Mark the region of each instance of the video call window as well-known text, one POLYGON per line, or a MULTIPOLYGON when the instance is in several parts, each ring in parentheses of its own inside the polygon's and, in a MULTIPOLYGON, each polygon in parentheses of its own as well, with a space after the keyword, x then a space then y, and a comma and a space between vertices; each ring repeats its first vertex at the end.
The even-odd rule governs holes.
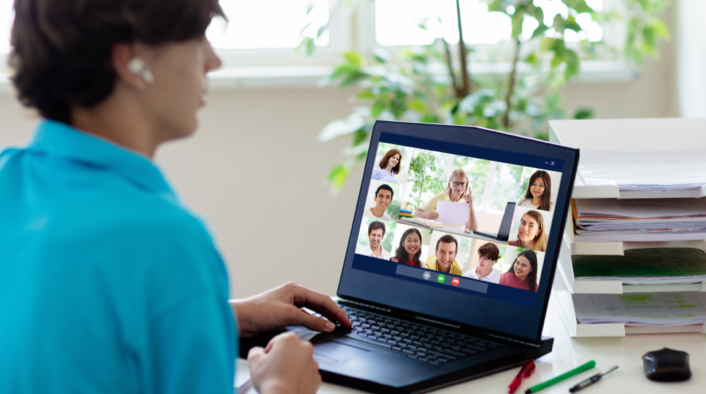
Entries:
POLYGON ((384 143, 380 143, 376 155, 376 161, 368 188, 356 253, 392 262, 457 276, 536 292, 538 288, 556 200, 561 173, 516 165, 384 143))

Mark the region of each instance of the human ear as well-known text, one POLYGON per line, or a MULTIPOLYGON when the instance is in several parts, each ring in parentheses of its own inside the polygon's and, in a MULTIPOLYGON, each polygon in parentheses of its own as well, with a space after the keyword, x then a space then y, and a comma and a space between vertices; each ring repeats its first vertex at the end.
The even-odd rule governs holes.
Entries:
POLYGON ((141 46, 136 43, 123 43, 113 45, 111 60, 119 81, 136 90, 143 91, 154 81, 154 77, 147 64, 144 60, 145 56, 141 56, 141 46))

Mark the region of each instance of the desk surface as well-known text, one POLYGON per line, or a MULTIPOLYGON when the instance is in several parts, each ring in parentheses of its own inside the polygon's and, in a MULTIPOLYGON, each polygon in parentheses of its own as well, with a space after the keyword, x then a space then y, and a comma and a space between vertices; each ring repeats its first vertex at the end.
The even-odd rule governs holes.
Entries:
MULTIPOLYGON (((592 359, 596 361, 597 367, 544 390, 539 393, 568 393, 568 389, 580 381, 600 371, 606 370, 613 365, 619 365, 619 369, 591 387, 582 390, 580 394, 620 393, 647 393, 664 392, 695 393, 703 394, 706 390, 706 334, 635 335, 619 338, 570 338, 562 325, 551 302, 545 325, 544 334, 556 338, 552 352, 536 361, 536 370, 532 377, 522 383, 517 393, 523 393, 528 388, 576 367, 592 359), (692 377, 689 381, 674 383, 661 383, 649 381, 644 375, 641 356, 648 351, 660 349, 665 347, 689 352, 692 377)), ((479 394, 486 393, 506 393, 508 386, 520 369, 516 368, 511 370, 442 389, 439 393, 479 394)), ((318 393, 356 393, 360 391, 330 384, 323 383, 318 393)))

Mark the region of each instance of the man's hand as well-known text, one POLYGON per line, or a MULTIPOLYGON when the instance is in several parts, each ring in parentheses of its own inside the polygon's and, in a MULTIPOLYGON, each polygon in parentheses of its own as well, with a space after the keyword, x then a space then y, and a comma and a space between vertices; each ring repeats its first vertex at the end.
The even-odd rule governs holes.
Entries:
POLYGON ((235 301, 229 301, 237 317, 239 333, 241 337, 253 336, 259 333, 276 330, 288 326, 301 325, 315 331, 330 332, 334 330, 335 326, 333 322, 338 322, 346 327, 350 327, 351 323, 344 312, 331 298, 291 282, 271 290, 243 300, 235 301), (312 316, 299 308, 306 307, 319 313, 328 319, 312 316))
POLYGON ((298 336, 292 333, 286 333, 273 338, 268 344, 266 349, 259 347, 252 348, 248 355, 248 364, 254 388, 261 394, 277 393, 296 394, 302 394, 315 393, 321 384, 321 377, 318 371, 318 364, 313 358, 313 347, 311 343, 301 341, 298 336))

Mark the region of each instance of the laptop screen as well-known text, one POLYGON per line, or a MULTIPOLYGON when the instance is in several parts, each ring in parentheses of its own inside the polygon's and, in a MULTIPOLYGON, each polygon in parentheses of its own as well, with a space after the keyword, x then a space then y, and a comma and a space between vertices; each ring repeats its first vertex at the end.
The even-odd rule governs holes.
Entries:
POLYGON ((401 311, 450 323, 493 331, 503 335, 538 340, 551 286, 577 160, 577 150, 481 128, 377 121, 374 129, 339 290, 339 296, 370 302, 401 311))

